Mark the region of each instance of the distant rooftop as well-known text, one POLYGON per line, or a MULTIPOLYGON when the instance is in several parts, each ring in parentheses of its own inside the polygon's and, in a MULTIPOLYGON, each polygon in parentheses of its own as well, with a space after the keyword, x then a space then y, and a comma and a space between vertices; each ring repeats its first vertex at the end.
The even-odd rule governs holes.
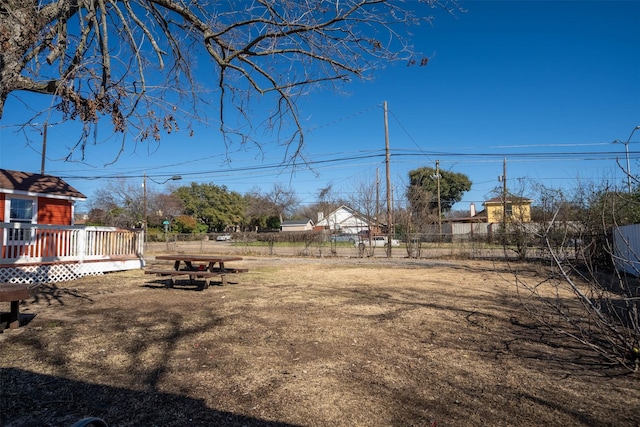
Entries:
MULTIPOLYGON (((506 201, 511 203, 518 202, 524 203, 527 202, 532 202, 532 200, 524 197, 511 196, 507 196, 506 201)), ((484 202, 485 206, 488 202, 489 204, 496 203, 501 203, 503 202, 502 197, 494 197, 484 202)))

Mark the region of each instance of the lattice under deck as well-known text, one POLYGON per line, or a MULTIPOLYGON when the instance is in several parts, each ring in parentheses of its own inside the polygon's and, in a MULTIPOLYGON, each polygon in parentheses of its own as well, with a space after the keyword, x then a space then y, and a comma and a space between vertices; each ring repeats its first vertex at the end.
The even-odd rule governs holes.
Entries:
POLYGON ((91 275, 103 275, 103 267, 98 263, 69 263, 67 264, 53 264, 33 265, 17 267, 12 267, 0 268, 0 282, 13 283, 24 283, 28 284, 35 283, 48 283, 68 281, 91 275))

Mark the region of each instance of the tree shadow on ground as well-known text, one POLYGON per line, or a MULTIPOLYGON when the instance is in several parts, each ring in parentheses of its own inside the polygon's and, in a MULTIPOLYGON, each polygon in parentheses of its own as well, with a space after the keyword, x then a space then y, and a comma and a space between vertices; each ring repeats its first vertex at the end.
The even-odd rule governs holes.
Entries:
POLYGON ((65 305, 65 298, 75 298, 85 300, 88 302, 94 301, 88 295, 77 290, 66 287, 60 287, 55 282, 50 284, 39 284, 37 291, 33 297, 31 304, 36 304, 44 302, 48 305, 56 304, 61 305, 65 305))
POLYGON ((206 406, 202 400, 156 391, 139 391, 77 381, 59 377, 28 372, 20 369, 0 369, 0 399, 3 403, 0 425, 7 427, 23 427, 70 426, 78 420, 90 416, 102 418, 111 426, 148 426, 155 425, 168 427, 173 426, 237 426, 294 427, 290 424, 263 420, 213 409, 206 406))

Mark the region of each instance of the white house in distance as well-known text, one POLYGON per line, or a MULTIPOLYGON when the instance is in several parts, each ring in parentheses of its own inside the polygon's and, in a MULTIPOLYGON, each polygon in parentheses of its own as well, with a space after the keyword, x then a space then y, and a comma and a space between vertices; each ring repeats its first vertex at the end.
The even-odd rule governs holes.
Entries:
POLYGON ((363 215, 355 210, 345 205, 343 205, 327 215, 319 214, 318 222, 316 224, 315 228, 332 232, 330 233, 351 234, 357 234, 361 232, 367 232, 371 231, 376 232, 378 227, 374 224, 370 224, 369 220, 363 215))
POLYGON ((302 220, 286 220, 282 222, 281 227, 281 232, 292 232, 309 231, 313 230, 314 226, 312 221, 308 219, 304 219, 302 220))

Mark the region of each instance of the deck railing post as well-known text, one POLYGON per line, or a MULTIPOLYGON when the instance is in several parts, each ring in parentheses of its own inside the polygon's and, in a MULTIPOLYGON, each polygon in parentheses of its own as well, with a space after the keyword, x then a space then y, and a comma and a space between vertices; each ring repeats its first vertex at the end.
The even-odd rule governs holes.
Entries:
POLYGON ((137 230, 128 230, 112 227, 41 225, 6 223, 0 223, 0 282, 9 281, 20 283, 32 283, 44 281, 60 281, 69 280, 86 275, 140 268, 144 266, 143 252, 144 246, 143 233, 137 230))
POLYGON ((85 260, 87 247, 87 228, 83 228, 78 230, 76 246, 76 251, 78 258, 79 262, 81 263, 85 260))
POLYGON ((143 256, 144 248, 143 232, 139 230, 125 230, 112 227, 35 225, 29 225, 9 223, 0 223, 0 264, 18 264, 63 261, 76 261, 80 263, 90 260, 100 260, 115 257, 121 258, 131 256, 139 258, 143 256))

